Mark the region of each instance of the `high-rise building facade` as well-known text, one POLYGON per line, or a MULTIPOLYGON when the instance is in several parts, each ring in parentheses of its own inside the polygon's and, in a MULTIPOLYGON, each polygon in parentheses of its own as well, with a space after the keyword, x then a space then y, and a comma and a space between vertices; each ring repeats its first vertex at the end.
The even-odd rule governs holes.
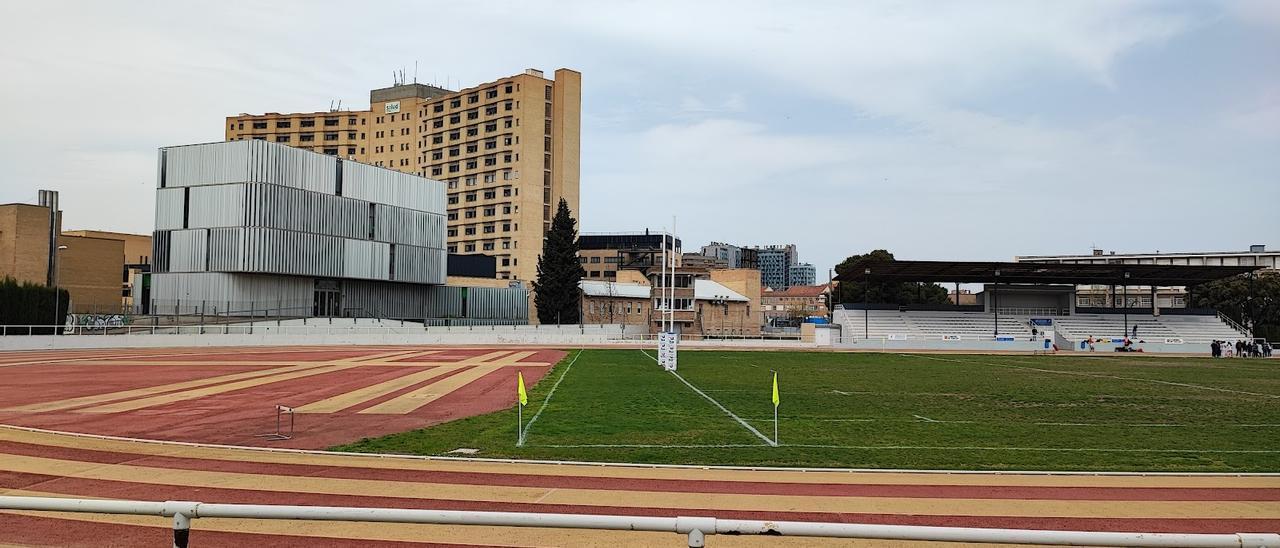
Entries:
POLYGON ((370 110, 232 116, 226 119, 226 140, 266 140, 440 180, 446 185, 447 252, 495 256, 498 278, 530 281, 536 277, 536 264, 543 238, 560 199, 564 199, 580 222, 579 201, 581 75, 570 69, 558 69, 551 80, 531 68, 523 73, 457 91, 412 82, 370 91, 370 110))
POLYGON ((776 290, 787 289, 791 284, 789 280, 791 266, 798 264, 798 257, 796 247, 793 243, 784 245, 772 245, 754 248, 758 255, 759 270, 761 271, 762 284, 766 287, 776 290))
POLYGON ((788 287, 805 286, 811 286, 815 285, 816 269, 813 264, 805 263, 798 263, 789 267, 787 285, 788 287))

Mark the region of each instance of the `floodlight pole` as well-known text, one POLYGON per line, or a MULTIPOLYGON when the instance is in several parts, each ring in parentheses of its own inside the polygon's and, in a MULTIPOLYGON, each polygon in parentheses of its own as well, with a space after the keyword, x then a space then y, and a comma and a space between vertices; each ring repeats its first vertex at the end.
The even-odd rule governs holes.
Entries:
POLYGON ((1122 285, 1123 305, 1122 311, 1124 320, 1124 330, 1122 334, 1122 339, 1128 338, 1129 332, 1129 328, 1127 320, 1128 301, 1127 300, 1127 285, 1130 274, 1126 271, 1124 275, 1125 280, 1122 285))
POLYGON ((865 275, 864 284, 864 293, 863 297, 864 313, 864 339, 869 339, 869 312, 868 295, 870 280, 871 268, 867 268, 863 270, 865 275))
POLYGON ((999 334, 999 328, 998 324, 999 316, 998 291, 999 285, 999 279, 1000 271, 995 269, 994 274, 995 280, 993 284, 993 298, 994 320, 994 338, 998 340, 999 334))
POLYGON ((61 251, 67 249, 67 245, 60 245, 56 247, 56 256, 54 262, 54 271, 53 275, 55 294, 55 300, 53 329, 52 334, 57 335, 61 333, 60 325, 64 323, 65 318, 59 313, 60 305, 60 298, 59 279, 61 261, 60 260, 61 251))

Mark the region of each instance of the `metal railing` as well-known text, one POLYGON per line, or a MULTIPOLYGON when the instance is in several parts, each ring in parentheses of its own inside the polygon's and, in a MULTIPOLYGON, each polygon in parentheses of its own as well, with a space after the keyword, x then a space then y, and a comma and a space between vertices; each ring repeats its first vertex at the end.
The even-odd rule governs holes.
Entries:
POLYGON ((607 515, 433 510, 415 509, 203 503, 191 501, 144 501, 0 496, 0 509, 18 511, 94 513, 172 517, 175 548, 189 548, 192 520, 202 518, 217 518, 401 523, 500 527, 526 527, 675 533, 686 537, 687 547, 698 548, 705 546, 705 536, 718 534, 1015 544, 1145 547, 1257 548, 1280 545, 1280 533, 1204 534, 1061 531, 781 521, 723 519, 711 517, 650 517, 607 515))
POLYGON ((1252 337, 1252 331, 1246 328, 1245 327, 1219 311, 1216 313, 1218 318, 1230 327, 1247 337, 1252 337))
POLYGON ((471 323, 440 324, 436 321, 455 322, 460 320, 428 320, 427 324, 405 320, 380 320, 375 323, 350 323, 352 318, 307 318, 303 325, 289 325, 283 322, 295 322, 300 320, 263 320, 238 324, 129 325, 117 326, 100 326, 0 325, 0 336, 35 335, 49 336, 56 327, 62 336, 85 335, 99 336, 126 335, 182 335, 205 334, 242 335, 265 334, 294 335, 350 334, 456 333, 492 331, 510 333, 547 331, 590 335, 602 332, 626 333, 622 324, 515 324, 502 320, 475 320, 471 323))

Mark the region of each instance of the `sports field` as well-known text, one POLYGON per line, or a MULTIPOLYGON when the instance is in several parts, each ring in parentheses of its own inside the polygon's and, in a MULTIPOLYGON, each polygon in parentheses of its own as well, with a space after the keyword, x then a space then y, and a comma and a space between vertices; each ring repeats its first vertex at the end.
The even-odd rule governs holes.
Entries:
MULTIPOLYGON (((516 409, 506 410, 338 447, 342 450, 439 455, 462 448, 479 450, 474 456, 686 464, 946 469, 1280 472, 1280 361, 1099 355, 1027 356, 681 351, 679 376, 661 371, 649 350, 587 350, 571 352, 530 391, 523 417, 527 427, 523 446, 516 447, 516 409), (779 372, 779 446, 772 446, 771 369, 779 372)), ((510 399, 515 402, 515 378, 512 372, 510 399)))

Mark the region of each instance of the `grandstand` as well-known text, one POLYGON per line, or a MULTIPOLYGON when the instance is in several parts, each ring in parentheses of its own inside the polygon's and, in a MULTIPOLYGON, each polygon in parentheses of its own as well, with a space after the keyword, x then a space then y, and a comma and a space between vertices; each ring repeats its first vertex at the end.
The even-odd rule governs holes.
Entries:
MULTIPOLYGON (((1238 329, 1216 315, 1128 315, 1128 331, 1123 316, 1118 314, 1035 315, 1000 314, 998 335, 1016 340, 1032 340, 1031 319, 1051 318, 1055 335, 1055 342, 1061 346, 1065 343, 1075 345, 1091 336, 1100 340, 1121 339, 1137 325, 1139 340, 1163 342, 1167 339, 1177 339, 1186 344, 1208 343, 1213 340, 1234 340, 1248 338, 1249 334, 1238 329)), ((845 309, 842 304, 835 312, 833 322, 840 325, 844 336, 880 338, 915 340, 992 340, 995 336, 996 314, 986 312, 948 311, 873 310, 845 309), (864 329, 864 315, 868 324, 864 329)))
POLYGON ((1177 346, 1207 344, 1213 340, 1233 340, 1249 338, 1250 332, 1214 311, 1182 308, 1076 308, 1075 289, 1078 285, 1101 284, 1120 287, 1195 286, 1209 281, 1250 272, 1255 268, 1152 265, 1064 265, 1017 263, 897 261, 868 265, 860 272, 844 274, 837 279, 843 282, 893 283, 902 282, 986 283, 977 305, 906 305, 866 303, 847 303, 837 306, 832 321, 841 327, 842 340, 875 339, 895 341, 922 341, 921 348, 938 347, 932 341, 952 343, 958 349, 966 348, 965 341, 976 344, 1019 341, 1038 342, 1048 339, 1062 349, 1076 348, 1089 337, 1110 343, 1119 343, 1137 327, 1137 341, 1157 351, 1178 351, 1190 348, 1177 346), (1039 324, 1035 338, 1032 334, 1033 322, 1039 324))

